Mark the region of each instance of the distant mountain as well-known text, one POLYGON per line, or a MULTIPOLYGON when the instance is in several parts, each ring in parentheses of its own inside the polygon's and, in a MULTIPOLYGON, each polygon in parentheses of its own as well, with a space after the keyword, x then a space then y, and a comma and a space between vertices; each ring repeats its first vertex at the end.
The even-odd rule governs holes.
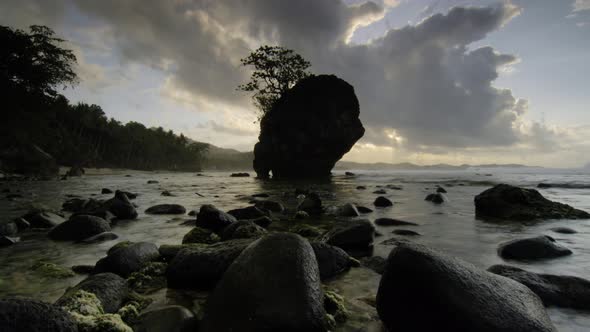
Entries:
POLYGON ((221 148, 207 143, 208 147, 208 152, 204 155, 203 168, 205 170, 252 170, 253 152, 242 152, 232 149, 221 148))
POLYGON ((537 166, 530 166, 518 164, 493 164, 471 165, 467 164, 459 165, 439 164, 429 165, 418 165, 406 162, 394 164, 390 163, 361 163, 346 161, 339 161, 336 165, 334 169, 344 170, 347 169, 380 170, 463 170, 473 168, 525 168, 529 167, 540 168, 537 166))

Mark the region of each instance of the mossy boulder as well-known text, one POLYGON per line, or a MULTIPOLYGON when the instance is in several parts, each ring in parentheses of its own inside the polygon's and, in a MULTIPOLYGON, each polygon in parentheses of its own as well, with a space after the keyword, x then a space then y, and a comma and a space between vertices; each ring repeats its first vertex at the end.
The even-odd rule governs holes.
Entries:
POLYGON ((248 220, 241 220, 226 227, 221 234, 221 239, 224 240, 237 239, 258 238, 266 234, 268 232, 264 228, 256 224, 252 221, 248 220))
POLYGON ((342 323, 346 321, 349 314, 346 308, 344 298, 340 295, 334 291, 330 290, 324 290, 324 307, 328 315, 331 315, 336 323, 342 323))
POLYGON ((72 270, 53 263, 40 260, 34 263, 31 268, 34 271, 48 278, 58 279, 69 278, 75 276, 75 274, 72 270))
POLYGON ((116 313, 125 301, 129 294, 129 289, 126 280, 115 274, 111 273, 99 273, 88 277, 76 285, 70 288, 56 301, 56 305, 62 306, 71 302, 70 298, 74 296, 78 291, 82 291, 92 293, 99 299, 103 309, 107 313, 116 313))
POLYGON ((197 243, 210 244, 215 243, 220 241, 220 237, 212 231, 210 230, 199 227, 195 227, 183 237, 182 244, 197 243))
POLYGON ((161 262, 149 262, 138 271, 133 273, 126 279, 129 286, 133 291, 144 294, 145 293, 150 293, 166 287, 166 275, 165 275, 168 264, 161 262))

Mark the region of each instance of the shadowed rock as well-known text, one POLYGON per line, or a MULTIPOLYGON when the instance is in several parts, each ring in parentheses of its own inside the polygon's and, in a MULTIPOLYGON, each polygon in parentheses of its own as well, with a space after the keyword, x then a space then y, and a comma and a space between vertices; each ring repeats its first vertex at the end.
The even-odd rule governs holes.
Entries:
POLYGON ((182 205, 176 204, 159 204, 146 209, 145 213, 150 214, 184 214, 186 213, 186 209, 182 205))
POLYGON ((315 254, 319 268, 321 280, 329 279, 349 270, 353 266, 358 266, 358 262, 352 258, 343 250, 337 247, 320 242, 312 242, 311 244, 315 254))
POLYGON ((259 141, 254 148, 254 168, 259 178, 267 178, 272 170, 273 177, 280 178, 323 177, 329 175, 336 162, 351 149, 355 142, 363 136, 364 129, 359 119, 359 104, 352 85, 332 75, 319 75, 303 79, 281 97, 274 106, 262 119, 259 141))
POLYGON ((95 270, 96 273, 105 272, 111 272, 119 275, 123 277, 127 277, 132 273, 137 271, 146 263, 159 257, 158 247, 154 243, 141 242, 137 243, 134 243, 122 248, 112 251, 108 256, 101 259, 96 263, 95 270))
POLYGON ((61 306, 68 301, 69 297, 73 296, 78 290, 83 290, 95 294, 97 298, 101 301, 102 306, 106 313, 115 313, 120 308, 121 308, 129 294, 129 291, 126 280, 119 276, 113 273, 99 273, 88 277, 76 285, 70 288, 56 301, 56 305, 61 306))
POLYGON ((585 310, 590 310, 590 281, 578 277, 543 274, 537 274, 515 267, 504 265, 494 265, 487 270, 491 272, 512 279, 525 285, 539 296, 546 306, 555 306, 566 307, 585 310))
POLYGON ((199 211, 197 215, 196 225, 205 228, 210 229, 216 232, 219 232, 232 223, 238 221, 235 217, 218 209, 215 206, 208 204, 201 206, 199 211))
POLYGON ((571 255, 572 251, 556 243, 554 239, 549 236, 544 235, 530 238, 512 240, 504 243, 499 246, 498 252, 500 256, 506 259, 523 260, 533 260, 554 258, 571 255))
POLYGON ((19 332, 23 331, 40 332, 78 332, 77 326, 70 314, 57 306, 50 304, 30 299, 5 298, 0 300, 0 330, 4 332, 19 332))
POLYGON ((318 265, 312 248, 308 241, 297 235, 289 233, 274 233, 258 240, 241 253, 226 272, 218 285, 207 299, 201 332, 234 331, 252 332, 257 331, 300 331, 319 332, 327 331, 327 323, 318 265))
POLYGON ((377 295, 377 310, 384 325, 391 331, 468 331, 497 332, 556 331, 549 318, 540 299, 530 290, 522 284, 477 268, 470 264, 417 244, 401 241, 391 252, 388 257, 377 295))
POLYGON ((485 191, 475 197, 476 216, 479 218, 492 218, 512 220, 556 219, 590 219, 590 213, 576 209, 566 204, 551 201, 542 196, 536 189, 526 189, 504 184, 499 184, 485 191))
POLYGON ((101 233, 108 232, 112 229, 106 220, 95 216, 83 215, 75 215, 68 220, 54 227, 48 234, 51 239, 62 241, 78 241, 83 240, 101 233))

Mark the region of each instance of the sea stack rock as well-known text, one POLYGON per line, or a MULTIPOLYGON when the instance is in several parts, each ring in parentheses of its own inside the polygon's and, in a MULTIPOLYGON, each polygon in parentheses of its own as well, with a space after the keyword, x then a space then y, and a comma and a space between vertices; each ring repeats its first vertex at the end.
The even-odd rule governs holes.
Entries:
POLYGON ((365 131, 359 118, 359 103, 352 86, 343 80, 333 75, 319 75, 305 78, 284 94, 261 120, 261 129, 258 142, 254 148, 254 168, 259 178, 268 178, 271 171, 274 178, 296 178, 328 176, 337 161, 352 148, 356 141, 362 137, 365 131))

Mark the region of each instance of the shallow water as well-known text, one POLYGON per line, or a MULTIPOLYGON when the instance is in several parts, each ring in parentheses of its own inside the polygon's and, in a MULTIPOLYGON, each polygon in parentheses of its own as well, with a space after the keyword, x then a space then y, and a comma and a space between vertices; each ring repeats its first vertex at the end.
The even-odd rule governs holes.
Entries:
MULTIPOLYGON (((590 184, 590 176, 581 172, 537 169, 518 169, 511 170, 489 169, 460 171, 397 171, 393 172, 355 171, 356 177, 345 177, 342 172, 336 172, 332 180, 325 183, 261 181, 251 178, 230 178, 227 173, 210 172, 203 176, 187 173, 117 172, 113 174, 93 175, 61 181, 25 182, 0 183, 0 189, 10 188, 12 192, 19 190, 24 197, 12 201, 0 199, 0 216, 4 221, 22 215, 32 203, 39 203, 58 210, 68 194, 84 197, 107 198, 113 195, 99 195, 101 188, 120 189, 141 194, 133 202, 138 205, 139 220, 118 223, 112 230, 121 237, 117 240, 88 245, 48 241, 44 233, 27 232, 22 234, 22 242, 0 250, 0 296, 28 296, 52 302, 61 295, 65 288, 80 281, 84 276, 77 276, 63 280, 47 279, 30 269, 34 262, 41 259, 65 266, 93 264, 114 244, 123 240, 153 242, 157 244, 178 244, 191 227, 180 225, 188 216, 160 216, 146 215, 142 212, 151 205, 163 203, 176 203, 184 205, 189 210, 198 209, 201 204, 213 204, 224 210, 247 206, 252 193, 269 193, 270 199, 283 202, 287 207, 294 207, 297 202, 291 193, 297 188, 313 188, 321 193, 325 205, 336 205, 352 202, 372 208, 376 186, 391 184, 404 186, 402 191, 385 189, 389 198, 395 203, 392 208, 378 209, 366 216, 372 220, 381 217, 391 217, 419 223, 419 227, 411 227, 423 235, 412 239, 461 258, 483 268, 500 263, 507 263, 537 272, 571 275, 590 278, 590 220, 549 220, 526 225, 510 223, 499 224, 475 220, 473 197, 498 182, 533 187, 540 182, 590 184), (512 239, 539 234, 548 234, 574 251, 573 255, 563 258, 531 263, 505 262, 497 255, 496 250, 499 243, 512 239), (437 183, 448 189, 449 203, 435 205, 423 200, 437 183), (553 233, 549 229, 558 226, 565 226, 578 230, 577 234, 566 235, 553 233), (160 195, 163 190, 171 191, 177 197, 164 197, 160 195), (146 184, 148 180, 158 180, 159 184, 146 184), (356 190, 358 185, 366 186, 367 190, 356 190)), ((380 331, 374 308, 367 304, 366 298, 374 297, 381 276, 367 269, 357 268, 328 283, 329 287, 337 289, 347 300, 353 318, 338 331, 380 331)), ((586 331, 590 329, 590 314, 573 310, 550 308, 548 313, 560 331, 586 331)), ((590 212, 590 189, 548 188, 539 191, 547 197, 590 212)), ((203 294, 165 290, 155 294, 156 304, 179 303, 191 307, 199 306, 204 298, 203 294)), ((391 230, 396 228, 375 226, 383 236, 377 237, 374 254, 385 258, 393 246, 378 244, 392 237, 391 230)))

